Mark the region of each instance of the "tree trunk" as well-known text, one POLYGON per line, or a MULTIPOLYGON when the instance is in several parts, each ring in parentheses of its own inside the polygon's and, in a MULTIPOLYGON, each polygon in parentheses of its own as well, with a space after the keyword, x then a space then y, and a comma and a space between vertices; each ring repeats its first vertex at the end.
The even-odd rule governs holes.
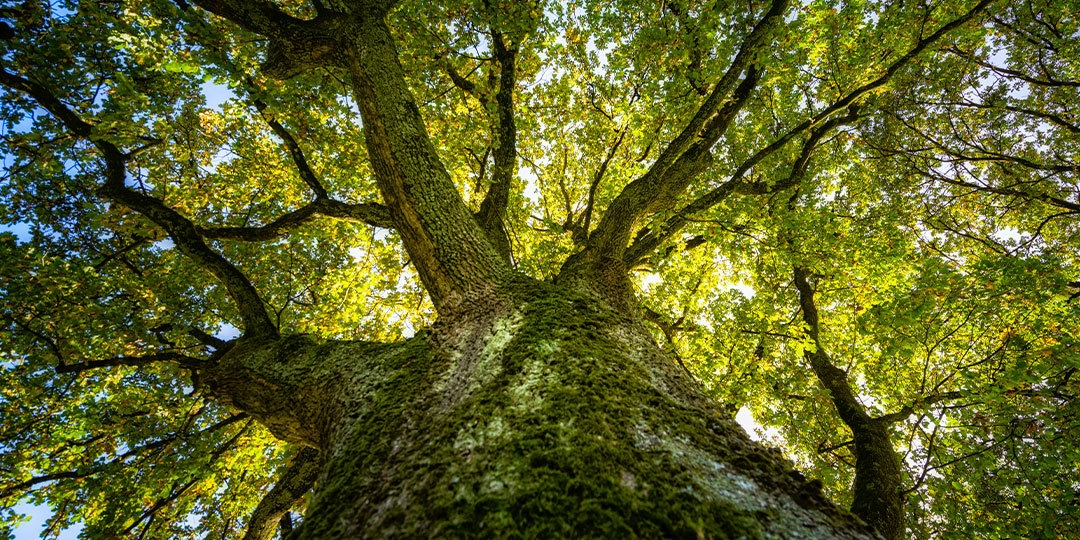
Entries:
POLYGON ((432 330, 395 345, 336 342, 320 344, 304 337, 238 344, 207 377, 210 389, 265 422, 280 437, 321 449, 326 463, 304 520, 289 539, 428 537, 873 538, 867 526, 826 500, 815 483, 807 481, 776 453, 751 442, 731 418, 700 392, 687 373, 663 354, 636 318, 613 309, 598 300, 548 284, 530 281, 514 283, 501 306, 437 323, 432 330))

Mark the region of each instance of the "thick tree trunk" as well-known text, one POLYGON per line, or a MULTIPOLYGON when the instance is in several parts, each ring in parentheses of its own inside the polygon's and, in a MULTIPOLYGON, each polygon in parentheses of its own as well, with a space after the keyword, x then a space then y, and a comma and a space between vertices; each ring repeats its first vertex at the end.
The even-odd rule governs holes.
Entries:
POLYGON ((303 523, 289 539, 420 537, 873 538, 866 526, 830 502, 776 453, 751 442, 736 424, 699 391, 687 374, 663 354, 636 319, 586 296, 547 284, 524 281, 511 287, 501 307, 439 323, 429 332, 399 344, 317 343, 305 338, 238 344, 208 378, 211 389, 267 423, 279 436, 320 448, 326 464, 303 523))

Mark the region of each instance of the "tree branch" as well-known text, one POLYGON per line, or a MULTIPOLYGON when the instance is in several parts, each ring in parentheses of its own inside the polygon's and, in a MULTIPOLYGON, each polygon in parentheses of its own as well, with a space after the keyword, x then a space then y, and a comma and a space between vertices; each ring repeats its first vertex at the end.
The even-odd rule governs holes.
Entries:
MULTIPOLYGON (((301 178, 315 194, 316 200, 328 198, 327 192, 308 164, 306 157, 296 140, 288 130, 270 114, 266 111, 267 107, 266 103, 252 96, 252 101, 260 115, 283 142, 288 150, 301 178)), ((254 86, 252 81, 248 81, 249 85, 254 86)))
POLYGON ((362 222, 374 227, 386 229, 394 229, 394 223, 389 208, 381 204, 375 203, 346 203, 332 199, 328 199, 319 203, 317 210, 319 214, 329 217, 356 222, 362 222))
POLYGON ((804 267, 796 266, 793 273, 804 323, 807 327, 807 332, 814 345, 814 350, 804 350, 804 356, 810 364, 820 383, 830 394, 831 400, 841 419, 852 432, 855 446, 856 464, 852 512, 875 527, 888 539, 899 538, 904 529, 904 501, 901 495, 902 483, 900 462, 893 447, 886 423, 872 419, 858 400, 847 378, 847 373, 832 363, 821 342, 819 328, 819 315, 814 299, 814 291, 808 280, 809 273, 804 267))
POLYGON ((57 342, 47 335, 32 328, 27 324, 9 315, 5 314, 4 319, 8 320, 43 343, 54 355, 59 363, 64 363, 64 356, 57 342))
POLYGON ((186 218, 160 201, 126 186, 128 154, 123 153, 117 146, 95 133, 93 125, 83 120, 43 86, 0 68, 0 84, 27 94, 62 122, 68 130, 93 143, 102 154, 106 166, 104 183, 99 189, 98 193, 134 210, 151 220, 167 232, 180 252, 187 256, 222 282, 237 305, 246 334, 264 336, 277 336, 277 329, 272 323, 258 294, 247 278, 233 265, 204 243, 196 227, 186 218))
POLYGON ((965 393, 957 391, 951 391, 932 394, 915 400, 913 404, 909 405, 904 405, 899 411, 883 415, 875 418, 875 420, 883 423, 890 424, 904 420, 914 413, 917 408, 934 404, 943 401, 958 399, 965 397, 965 393))
POLYGON ((604 177, 611 162, 625 138, 628 126, 624 126, 618 133, 615 141, 611 145, 600 166, 594 175, 593 180, 590 184, 585 208, 582 215, 582 222, 580 228, 573 231, 575 236, 574 240, 576 245, 586 245, 590 231, 592 216, 594 212, 596 191, 604 177))
MULTIPOLYGON (((920 40, 910 51, 892 63, 880 77, 852 91, 817 114, 794 127, 772 143, 758 151, 739 166, 726 182, 687 205, 659 227, 656 232, 650 231, 640 234, 623 259, 631 266, 639 261, 666 239, 685 226, 688 217, 719 204, 737 190, 748 193, 761 192, 760 186, 756 188, 751 184, 743 183, 742 178, 748 171, 767 157, 780 150, 801 133, 822 125, 813 131, 799 158, 805 162, 817 141, 830 130, 854 120, 858 110, 858 99, 885 84, 907 64, 928 47, 951 31, 969 21, 988 6, 994 0, 981 0, 978 4, 962 16, 943 26, 929 36, 920 40), (848 115, 838 121, 828 120, 836 113, 847 107, 848 115)), ((792 168, 796 181, 806 171, 792 168)))
POLYGON ((201 343, 206 346, 213 347, 215 350, 220 351, 229 346, 231 342, 220 339, 198 328, 189 328, 188 335, 192 337, 201 343))
POLYGON ((514 92, 516 84, 516 49, 508 49, 501 33, 497 31, 492 31, 492 43, 496 59, 500 64, 499 87, 495 97, 498 112, 497 145, 494 151, 494 164, 492 172, 492 182, 482 202, 476 218, 499 253, 507 262, 512 260, 511 247, 505 224, 505 217, 511 186, 516 170, 516 142, 517 132, 514 107, 514 92))
POLYGON ((352 38, 353 42, 347 56, 346 71, 363 119, 365 141, 376 181, 393 218, 396 230, 437 310, 444 314, 468 299, 472 301, 488 296, 510 277, 512 270, 507 260, 502 257, 461 197, 427 134, 426 126, 403 74, 390 30, 382 18, 362 17, 352 38))
POLYGON ((363 223, 380 228, 393 229, 393 224, 388 207, 375 203, 362 203, 358 204, 346 203, 330 199, 317 199, 302 207, 281 216, 269 223, 260 227, 197 227, 199 234, 206 238, 254 242, 273 240, 292 230, 312 221, 318 216, 322 216, 363 223))
POLYGON ((930 102, 939 105, 951 105, 988 110, 1001 109, 1016 113, 1048 120, 1074 134, 1080 134, 1080 125, 1074 124, 1066 120, 1060 115, 1012 105, 998 105, 976 102, 965 100, 957 101, 930 102))
MULTIPOLYGON (((949 177, 933 170, 933 168, 922 169, 915 162, 916 157, 913 153, 901 150, 894 153, 905 155, 915 171, 922 175, 948 184, 966 188, 976 191, 1016 197, 1028 200, 1037 200, 1073 212, 1080 212, 1080 204, 1057 197, 1006 187, 997 187, 969 182, 949 177)), ((965 162, 989 162, 997 164, 1005 171, 1010 171, 1001 163, 1010 163, 1034 170, 1039 170, 1055 173, 1076 171, 1079 167, 1072 165, 1044 165, 1022 158, 995 153, 987 157, 968 156, 950 149, 940 142, 903 119, 894 116, 906 127, 927 141, 937 149, 951 157, 950 163, 965 162)))
POLYGON ((1006 77, 1015 79, 1019 79, 1035 86, 1080 88, 1080 82, 1068 80, 1058 80, 1048 75, 1046 79, 1039 79, 1028 75, 1022 72, 1000 67, 985 61, 979 59, 973 53, 959 49, 958 47, 948 47, 945 50, 1006 77))
POLYGON ((472 96, 478 100, 481 104, 486 105, 489 99, 487 95, 482 92, 478 89, 476 84, 467 78, 468 74, 465 76, 460 75, 450 62, 449 58, 445 58, 443 63, 445 69, 453 84, 458 88, 467 94, 472 96))
MULTIPOLYGON (((137 519, 124 531, 125 534, 129 533, 135 529, 141 522, 148 519, 152 520, 154 515, 163 508, 172 503, 184 493, 203 478, 196 476, 187 482, 181 485, 178 480, 172 485, 168 494, 160 498, 137 519)), ((209 456, 209 464, 215 463, 220 456, 233 447, 250 426, 250 422, 231 438, 212 451, 209 456)))
MULTIPOLYGON (((936 392, 917 399, 910 405, 905 405, 898 411, 877 417, 876 421, 887 423, 894 423, 905 420, 919 408, 942 402, 977 396, 978 390, 972 391, 950 391, 936 392)), ((1070 400, 1076 396, 1062 392, 1061 388, 1068 384, 1071 375, 1075 372, 1075 368, 1071 368, 1062 373, 1061 381, 1051 387, 1022 389, 1011 388, 1004 391, 1006 395, 1011 396, 1030 398, 1050 398, 1062 400, 1070 400)), ((985 357, 983 361, 996 355, 1004 347, 1000 347, 985 357)), ((979 361, 964 367, 970 367, 983 362, 979 361)))
POLYGON ((72 479, 85 478, 99 471, 97 468, 84 471, 65 471, 36 476, 22 482, 13 485, 0 488, 0 500, 16 495, 23 495, 24 491, 37 485, 42 483, 68 479, 72 479))
POLYGON ((137 234, 133 234, 131 243, 103 257, 101 261, 97 262, 93 266, 95 270, 100 270, 114 260, 118 259, 134 273, 141 276, 143 272, 133 265, 126 259, 125 255, 133 250, 150 242, 150 238, 143 237, 137 234))
POLYGON ((751 66, 753 58, 769 43, 767 38, 780 22, 788 4, 788 0, 773 0, 768 11, 743 41, 732 63, 710 94, 678 136, 672 140, 645 174, 627 185, 609 206, 597 228, 590 236, 588 251, 593 251, 592 257, 608 257, 621 261, 629 240, 629 236, 637 220, 683 191, 691 179, 707 168, 711 161, 710 147, 722 134, 738 109, 747 99, 758 78, 758 71, 751 66), (745 72, 741 91, 746 95, 733 95, 740 77, 745 72))
POLYGON ((849 440, 844 442, 832 445, 825 445, 826 441, 823 441, 818 445, 817 450, 820 453, 829 453, 839 449, 853 445, 856 442, 853 440, 849 440))
POLYGON ((854 430, 869 423, 870 418, 852 390, 846 373, 831 362, 820 341, 818 312, 814 298, 814 292, 808 280, 809 273, 804 267, 796 267, 794 271, 794 281, 799 294, 799 301, 803 319, 807 327, 807 335, 815 345, 815 351, 807 350, 804 354, 822 385, 830 392, 832 400, 842 420, 854 430))
POLYGON ((852 123, 858 119, 858 106, 849 107, 847 115, 830 119, 812 130, 811 134, 805 142, 787 177, 772 184, 757 182, 752 183, 742 181, 743 177, 757 161, 754 156, 745 161, 725 183, 686 205, 654 230, 642 230, 627 251, 625 257, 626 264, 631 267, 637 264, 691 221, 693 215, 704 211, 718 204, 733 194, 744 194, 761 195, 773 193, 787 189, 799 184, 804 177, 814 150, 823 138, 839 126, 852 123))
MULTIPOLYGON (((0 487, 0 500, 17 495, 23 495, 25 491, 39 484, 60 480, 85 478, 104 471, 110 467, 120 464, 132 457, 163 446, 178 439, 187 438, 187 434, 180 432, 175 432, 166 437, 129 450, 117 456, 113 460, 82 470, 63 471, 36 476, 9 486, 0 487)), ((249 417, 245 414, 241 413, 227 418, 194 434, 196 437, 215 432, 234 423, 249 417)))
POLYGON ((161 352, 142 356, 119 356, 111 358, 98 360, 90 360, 79 363, 70 363, 58 364, 55 368, 56 373, 80 373, 84 371, 108 367, 127 366, 141 366, 164 362, 175 362, 184 367, 194 369, 206 367, 208 362, 174 352, 161 352))
POLYGON ((296 18, 277 8, 273 3, 260 0, 194 0, 194 4, 234 23, 249 31, 272 38, 281 39, 292 39, 311 31, 313 26, 311 22, 296 18))
POLYGON ((312 488, 320 472, 319 451, 309 447, 303 447, 291 459, 273 487, 264 497, 255 509, 249 521, 244 540, 272 540, 281 519, 297 501, 312 488))
POLYGON ((763 182, 742 182, 737 188, 738 192, 744 194, 764 195, 786 190, 799 184, 805 176, 811 156, 817 146, 825 136, 840 126, 850 124, 858 120, 858 107, 854 105, 849 107, 847 116, 833 118, 813 130, 801 149, 799 154, 792 166, 792 170, 786 178, 771 184, 763 182))

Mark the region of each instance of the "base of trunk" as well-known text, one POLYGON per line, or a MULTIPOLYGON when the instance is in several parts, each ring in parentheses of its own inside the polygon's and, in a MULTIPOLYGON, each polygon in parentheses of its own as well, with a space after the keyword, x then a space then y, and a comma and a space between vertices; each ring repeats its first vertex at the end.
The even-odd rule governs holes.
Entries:
MULTIPOLYGON (((305 519, 289 539, 421 537, 788 538, 870 538, 874 535, 854 517, 830 503, 780 456, 749 440, 731 418, 701 393, 685 372, 663 354, 637 320, 596 301, 549 285, 533 283, 515 293, 514 308, 461 321, 441 322, 431 334, 384 351, 375 362, 384 371, 377 381, 354 380, 353 413, 340 420, 325 451, 329 460, 305 519)), ((372 358, 359 363, 371 367, 372 358)))

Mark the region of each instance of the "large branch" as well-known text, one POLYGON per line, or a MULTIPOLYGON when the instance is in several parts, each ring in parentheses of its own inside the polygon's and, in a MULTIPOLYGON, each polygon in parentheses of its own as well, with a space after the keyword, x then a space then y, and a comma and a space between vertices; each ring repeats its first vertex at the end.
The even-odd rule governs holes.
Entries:
POLYGON ((464 300, 487 296, 510 276, 510 264, 503 259, 462 199, 428 136, 424 121, 404 77, 390 32, 382 17, 362 18, 354 35, 345 68, 363 119, 365 141, 377 184, 389 209, 397 231, 437 309, 441 312, 451 311, 464 300))
POLYGON ((774 154, 808 130, 812 132, 793 168, 792 176, 776 185, 793 184, 805 173, 806 160, 820 139, 838 126, 851 123, 857 115, 859 99, 885 84, 897 73, 928 47, 951 31, 968 22, 989 5, 993 0, 981 0, 977 5, 960 17, 946 24, 929 36, 919 40, 913 48, 890 65, 883 74, 876 79, 857 88, 808 119, 799 124, 740 164, 727 181, 688 204, 654 230, 642 232, 628 250, 624 259, 629 267, 636 264, 662 243, 681 229, 693 216, 718 204, 734 193, 757 194, 774 192, 776 186, 771 187, 742 182, 744 175, 766 158, 774 154), (835 114, 846 109, 849 114, 839 119, 834 118, 835 114))
POLYGON ((877 417, 877 420, 884 423, 891 424, 905 420, 913 414, 919 408, 929 406, 944 401, 960 399, 969 395, 959 391, 948 391, 934 394, 916 399, 913 404, 902 406, 900 410, 877 417))
POLYGON ((508 49, 500 32, 492 31, 492 43, 496 59, 500 65, 499 88, 495 97, 498 115, 497 134, 498 144, 494 152, 494 165, 491 184, 477 214, 477 219, 499 253, 507 261, 511 261, 511 248, 507 231, 505 217, 511 186, 516 170, 516 126, 513 95, 516 83, 515 63, 516 59, 516 50, 508 49))
POLYGON ((802 316, 814 348, 805 351, 804 355, 822 386, 826 389, 839 416, 852 432, 854 437, 856 460, 852 512, 875 527, 888 539, 899 538, 904 530, 904 501, 901 494, 902 484, 900 463, 892 444, 887 423, 872 418, 855 395, 845 371, 833 364, 820 339, 819 316, 814 297, 814 292, 808 280, 808 270, 797 266, 794 270, 794 281, 798 291, 802 316))
POLYGON ((887 67, 885 73, 876 79, 857 88, 789 131, 783 136, 753 156, 748 163, 752 166, 785 145, 791 140, 807 130, 823 122, 834 114, 855 104, 863 96, 883 86, 887 83, 909 63, 917 57, 932 44, 938 41, 950 32, 967 23, 987 7, 993 0, 981 0, 978 4, 963 15, 944 25, 929 36, 919 40, 914 47, 887 67))
POLYGON ((621 260, 634 226, 641 217, 656 210, 659 205, 678 196, 695 176, 704 170, 711 161, 710 148, 726 129, 738 108, 748 97, 758 78, 758 73, 751 65, 755 56, 768 45, 768 36, 780 22, 788 4, 788 0, 773 0, 768 11, 743 41, 732 63, 710 94, 678 136, 671 141, 645 174, 628 184, 610 204, 597 228, 590 237, 588 250, 596 252, 598 256, 621 260), (732 96, 744 72, 743 83, 745 96, 732 96))
POLYGON ((799 184, 805 176, 810 160, 815 150, 824 137, 841 125, 850 124, 858 118, 858 107, 852 106, 844 117, 832 118, 815 128, 805 142, 788 175, 773 183, 743 181, 743 177, 758 160, 754 159, 757 155, 750 158, 738 168, 728 181, 685 206, 656 228, 644 230, 638 234, 633 243, 627 250, 624 258, 625 264, 629 267, 635 266, 692 220, 693 216, 718 204, 732 194, 755 195, 769 194, 791 188, 799 184))
POLYGON ((472 96, 478 100, 482 105, 487 105, 489 98, 475 83, 468 79, 469 74, 462 76, 454 67, 449 58, 444 58, 444 67, 453 84, 458 88, 467 94, 472 96))
MULTIPOLYGON (((508 262, 502 259, 463 201, 428 136, 426 126, 402 72, 394 41, 384 19, 394 1, 370 0, 349 5, 345 13, 321 9, 312 21, 286 20, 289 31, 275 29, 276 8, 265 2, 248 3, 237 0, 196 0, 197 4, 247 29, 271 38, 268 64, 275 64, 269 75, 287 78, 307 68, 330 64, 343 69, 360 110, 366 146, 376 180, 396 230, 437 310, 444 312, 466 299, 488 295, 512 272, 508 262), (307 60, 305 50, 319 57, 307 60)), ((277 225, 291 226, 310 217, 305 210, 277 225)), ((358 211, 336 205, 332 208, 343 215, 355 216, 358 211)), ((268 230, 243 235, 263 237, 273 233, 268 230)), ((304 180, 312 185, 312 176, 304 180)), ((299 155, 291 148, 294 159, 299 155)))
POLYGON ((799 294, 799 300, 803 320, 807 328, 808 336, 815 346, 813 350, 806 350, 805 355, 823 387, 828 390, 842 420, 854 430, 869 423, 871 419, 864 407, 858 400, 848 381, 846 372, 833 364, 821 344, 819 326, 819 316, 814 297, 814 292, 808 280, 808 271, 802 267, 796 267, 794 271, 794 281, 799 294))
POLYGON ((180 252, 208 271, 224 284, 231 298, 237 303, 246 335, 277 336, 277 331, 266 311, 261 298, 245 275, 221 255, 207 246, 192 222, 158 200, 125 186, 129 156, 123 152, 114 144, 96 134, 93 125, 83 120, 43 86, 0 68, 0 84, 28 95, 63 123, 68 130, 94 144, 104 157, 106 179, 99 193, 145 216, 167 232, 180 252))
POLYGON ((108 178, 100 193, 138 212, 166 230, 180 252, 208 271, 224 284, 231 298, 236 302, 245 334, 251 336, 278 336, 277 329, 271 320, 260 297, 254 287, 244 274, 220 254, 208 247, 191 221, 154 198, 123 186, 124 171, 123 162, 108 163, 108 178))

